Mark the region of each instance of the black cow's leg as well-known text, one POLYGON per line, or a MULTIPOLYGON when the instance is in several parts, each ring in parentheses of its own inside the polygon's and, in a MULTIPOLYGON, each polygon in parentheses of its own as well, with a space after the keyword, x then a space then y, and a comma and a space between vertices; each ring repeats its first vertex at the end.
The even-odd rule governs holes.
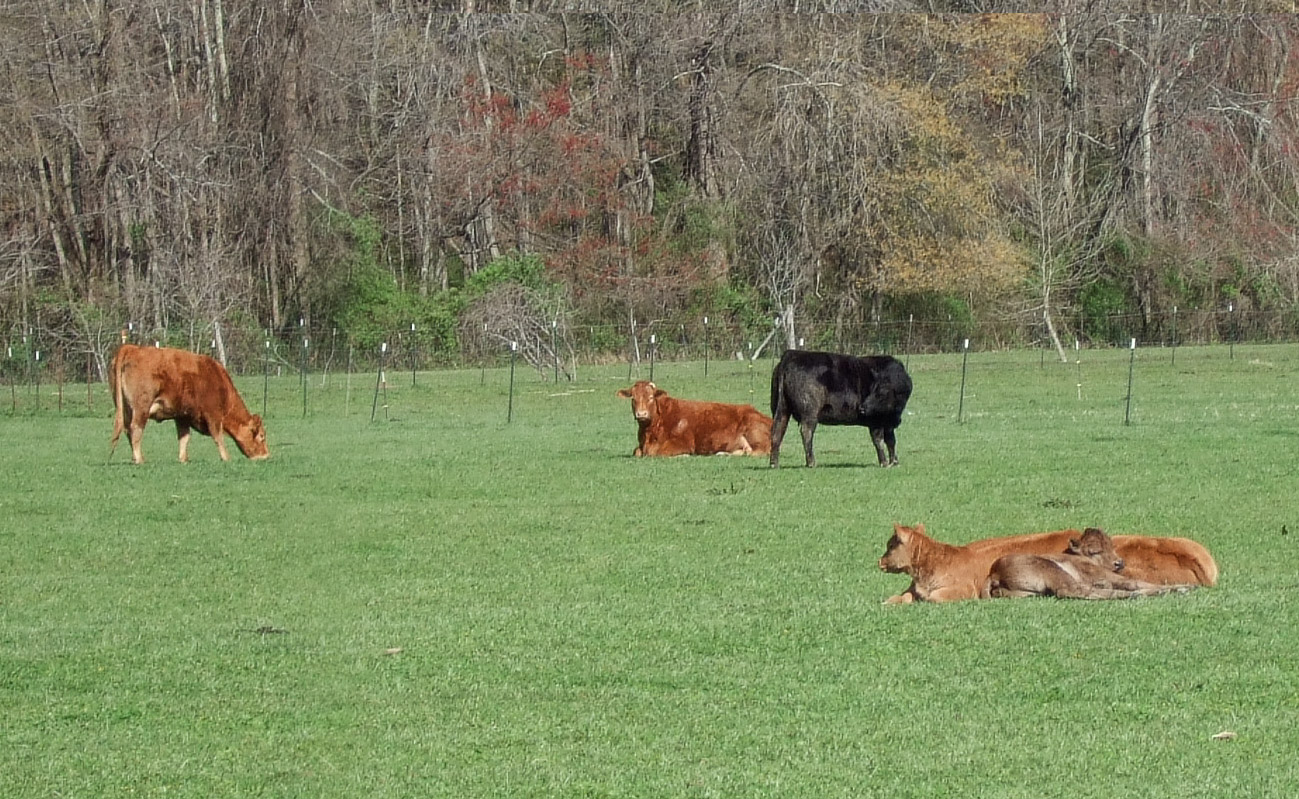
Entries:
POLYGON ((769 463, 771 468, 778 468, 779 452, 788 424, 790 418, 788 413, 777 413, 773 419, 771 434, 771 447, 769 463))
POLYGON ((889 428, 871 428, 872 440, 875 447, 880 465, 884 467, 894 466, 898 464, 895 448, 896 444, 895 431, 889 428))
POLYGON ((870 432, 873 444, 876 450, 879 464, 884 467, 889 466, 889 456, 885 448, 885 441, 886 431, 882 428, 870 428, 870 432))
POLYGON ((814 432, 818 422, 814 419, 810 419, 800 423, 800 430, 803 440, 806 458, 806 465, 809 467, 815 467, 815 460, 813 452, 813 440, 814 432))

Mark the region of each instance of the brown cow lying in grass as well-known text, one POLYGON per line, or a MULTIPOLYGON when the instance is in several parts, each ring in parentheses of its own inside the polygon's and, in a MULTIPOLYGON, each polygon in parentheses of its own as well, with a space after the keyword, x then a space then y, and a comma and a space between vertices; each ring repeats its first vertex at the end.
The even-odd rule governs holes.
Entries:
POLYGON ((1049 555, 1023 554, 1003 555, 993 563, 980 594, 982 598, 1050 596, 1077 599, 1122 599, 1161 594, 1177 591, 1185 592, 1194 586, 1162 585, 1128 577, 1120 573, 1124 569, 1125 561, 1117 552, 1112 539, 1098 528, 1087 528, 1080 537, 1071 539, 1066 553, 1049 555))
POLYGON ((1188 584, 1211 586, 1216 584, 1218 577, 1218 567, 1206 547, 1186 537, 1113 536, 1116 548, 1125 561, 1123 572, 1126 577, 1161 584, 1188 584))
POLYGON ((635 457, 722 454, 767 455, 771 450, 771 420, 751 405, 744 405, 676 399, 650 381, 637 381, 631 388, 617 391, 617 396, 631 399, 633 415, 638 425, 638 444, 633 453, 635 457))
MULTIPOLYGON (((949 545, 926 536, 923 524, 912 527, 895 524, 895 530, 879 563, 880 569, 892 573, 905 573, 912 577, 912 584, 903 592, 885 601, 890 604, 923 601, 943 602, 978 598, 993 563, 1005 555, 1019 553, 1050 555, 1065 552, 1071 539, 1082 535, 1077 529, 978 540, 962 546, 949 545)), ((1217 566, 1205 548, 1190 539, 1135 536, 1114 536, 1113 542, 1120 556, 1125 559, 1125 575, 1152 583, 1214 585, 1217 579, 1217 566)))

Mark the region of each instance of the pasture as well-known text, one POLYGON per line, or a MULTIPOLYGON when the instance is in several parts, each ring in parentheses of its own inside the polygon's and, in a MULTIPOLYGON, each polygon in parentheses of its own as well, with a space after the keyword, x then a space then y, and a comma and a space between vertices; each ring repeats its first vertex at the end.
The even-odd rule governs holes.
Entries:
MULTIPOLYGON (((1130 425, 1123 425, 1130 353, 1084 350, 1080 364, 1041 363, 1038 352, 971 353, 960 423, 961 355, 910 356, 915 391, 898 434, 899 469, 879 469, 865 428, 821 426, 816 435, 818 468, 806 469, 793 427, 778 471, 761 458, 635 459, 626 365, 582 368, 578 381, 557 386, 521 367, 507 425, 507 369, 389 374, 388 409, 369 422, 375 375, 311 375, 306 419, 296 374, 271 379, 267 420, 271 460, 220 462, 210 438, 194 435, 188 466, 177 463, 173 423, 150 423, 139 468, 123 446, 107 461, 112 406, 98 385, 92 407, 30 410, 20 385, 17 413, 0 404, 0 793, 7 797, 491 797, 1154 797, 1289 796, 1299 781, 1299 345, 1184 348, 1138 350, 1130 425), (894 522, 922 522, 943 541, 1070 527, 1193 537, 1210 547, 1222 571, 1218 587, 1121 603, 1013 600, 883 607, 908 581, 875 567, 894 522)), ((654 380, 676 396, 767 405, 770 359, 756 363, 656 364, 654 380)), ((261 412, 262 378, 236 378, 251 411, 261 412)))

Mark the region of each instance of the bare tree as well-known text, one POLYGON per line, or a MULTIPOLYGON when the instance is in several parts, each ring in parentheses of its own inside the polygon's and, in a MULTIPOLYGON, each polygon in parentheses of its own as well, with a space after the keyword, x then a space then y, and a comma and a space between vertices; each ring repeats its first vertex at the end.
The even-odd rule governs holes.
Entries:
POLYGON ((461 318, 458 335, 471 351, 485 357, 494 353, 515 351, 540 373, 557 368, 569 381, 575 378, 576 361, 565 313, 557 304, 542 293, 514 282, 507 282, 497 286, 473 302, 461 318))

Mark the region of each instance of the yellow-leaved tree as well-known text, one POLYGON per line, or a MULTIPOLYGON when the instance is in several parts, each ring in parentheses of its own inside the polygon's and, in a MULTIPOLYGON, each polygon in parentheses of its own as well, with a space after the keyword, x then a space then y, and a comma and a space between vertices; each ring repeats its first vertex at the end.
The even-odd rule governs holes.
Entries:
POLYGON ((1024 254, 1008 235, 1007 225, 996 201, 997 175, 1006 163, 971 145, 969 134, 951 118, 944 103, 924 85, 892 83, 875 87, 877 101, 892 105, 900 121, 872 178, 874 189, 844 241, 867 268, 857 279, 861 287, 875 293, 901 294, 930 291, 994 292, 1022 281, 1027 265, 1024 254))

